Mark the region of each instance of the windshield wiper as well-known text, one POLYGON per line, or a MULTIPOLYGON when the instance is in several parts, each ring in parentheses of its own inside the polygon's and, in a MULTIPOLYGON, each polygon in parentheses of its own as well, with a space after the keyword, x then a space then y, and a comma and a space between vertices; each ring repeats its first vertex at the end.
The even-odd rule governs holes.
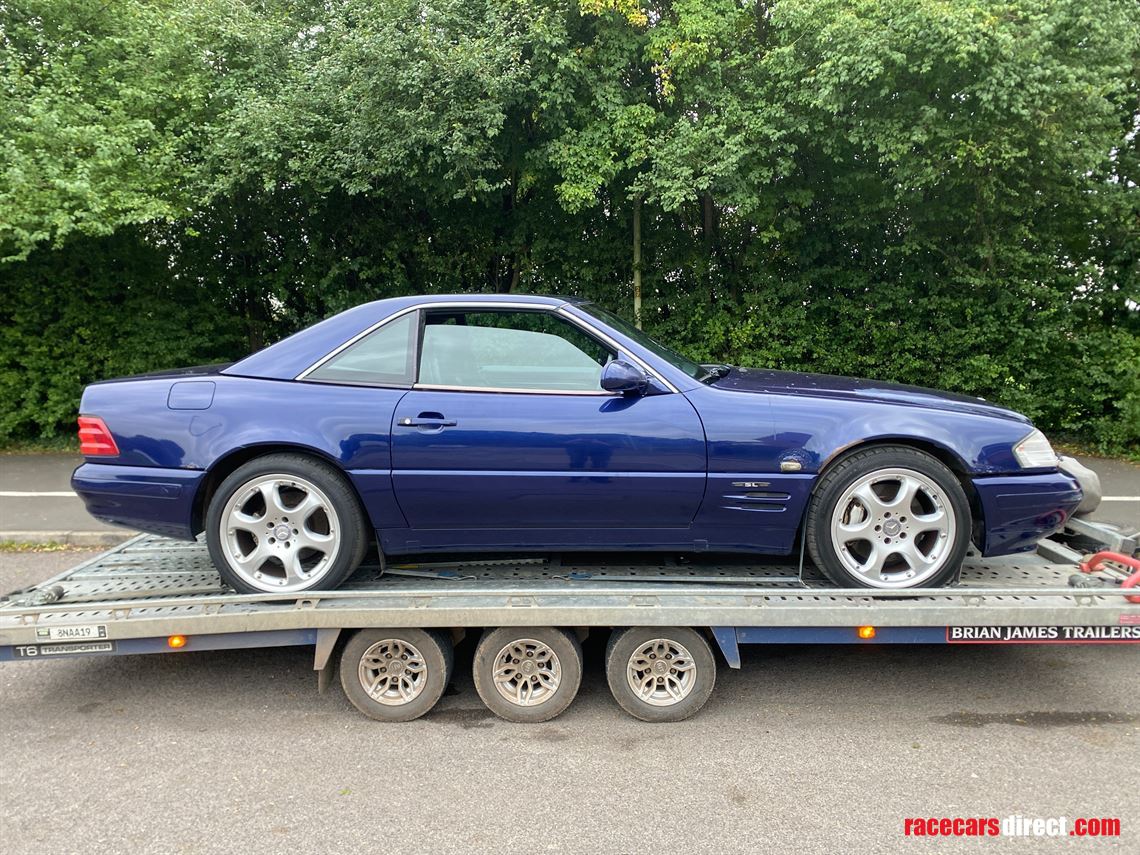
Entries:
POLYGON ((732 370, 732 366, 725 364, 702 364, 701 366, 706 372, 705 376, 700 378, 700 382, 709 383, 714 380, 725 377, 732 370))

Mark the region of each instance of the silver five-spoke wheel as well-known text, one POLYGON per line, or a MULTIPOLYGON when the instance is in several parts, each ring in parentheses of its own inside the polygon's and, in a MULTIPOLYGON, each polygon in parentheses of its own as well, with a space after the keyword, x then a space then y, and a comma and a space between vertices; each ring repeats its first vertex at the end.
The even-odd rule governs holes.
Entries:
POLYGON ((946 492, 933 479, 915 470, 904 468, 890 468, 877 471, 858 479, 843 492, 832 512, 830 530, 834 549, 843 565, 873 587, 913 587, 938 574, 946 564, 955 543, 957 521, 946 492))
POLYGON ((228 564, 236 575, 254 587, 264 590, 296 591, 311 587, 326 575, 336 558, 340 542, 338 517, 330 499, 319 487, 307 479, 287 474, 269 474, 250 479, 234 492, 222 511, 220 537, 228 564))
POLYGON ((626 676, 630 689, 641 701, 654 706, 669 706, 679 703, 689 696, 695 683, 695 664, 689 650, 676 641, 664 638, 655 638, 639 646, 629 658, 626 670, 626 676))
POLYGON ((405 705, 417 699, 423 691, 426 684, 427 668, 423 654, 412 644, 398 638, 386 638, 372 644, 359 659, 358 674, 361 684, 370 698, 378 703, 389 706, 405 705))

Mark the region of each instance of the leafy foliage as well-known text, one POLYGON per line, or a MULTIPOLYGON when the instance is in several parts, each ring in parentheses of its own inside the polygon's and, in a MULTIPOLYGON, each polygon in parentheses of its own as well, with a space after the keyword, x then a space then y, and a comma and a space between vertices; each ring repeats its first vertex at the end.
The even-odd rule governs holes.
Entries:
POLYGON ((339 0, 311 2, 0 0, 0 289, 0 437, 48 436, 68 426, 81 384, 109 374, 235 356, 354 303, 407 292, 508 291, 582 294, 631 317, 632 225, 640 211, 645 328, 701 359, 878 377, 975 393, 1024 411, 1042 426, 1117 450, 1140 449, 1140 9, 1133 0, 774 0, 339 0))

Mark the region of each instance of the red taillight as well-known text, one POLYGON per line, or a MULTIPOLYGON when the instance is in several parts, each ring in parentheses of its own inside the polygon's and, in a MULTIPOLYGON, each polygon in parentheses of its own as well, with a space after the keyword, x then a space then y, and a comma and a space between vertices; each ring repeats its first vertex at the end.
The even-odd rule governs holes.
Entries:
POLYGON ((101 418, 81 415, 78 419, 78 434, 80 442, 80 453, 85 456, 116 456, 120 453, 111 433, 101 418))

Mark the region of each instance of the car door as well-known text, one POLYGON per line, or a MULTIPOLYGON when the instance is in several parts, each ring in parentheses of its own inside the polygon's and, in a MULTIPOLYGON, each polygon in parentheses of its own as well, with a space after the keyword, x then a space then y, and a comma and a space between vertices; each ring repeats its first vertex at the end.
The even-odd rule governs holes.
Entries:
MULTIPOLYGON (((676 529, 688 529, 704 493, 706 463, 704 429, 685 396, 671 393, 622 396, 604 392, 598 383, 603 366, 620 355, 611 347, 553 311, 478 308, 424 310, 417 383, 397 404, 392 429, 393 482, 396 498, 419 545, 530 545, 563 543, 567 531, 638 529, 646 545, 676 539, 676 529)), ((597 543, 614 543, 602 536, 597 543)))

